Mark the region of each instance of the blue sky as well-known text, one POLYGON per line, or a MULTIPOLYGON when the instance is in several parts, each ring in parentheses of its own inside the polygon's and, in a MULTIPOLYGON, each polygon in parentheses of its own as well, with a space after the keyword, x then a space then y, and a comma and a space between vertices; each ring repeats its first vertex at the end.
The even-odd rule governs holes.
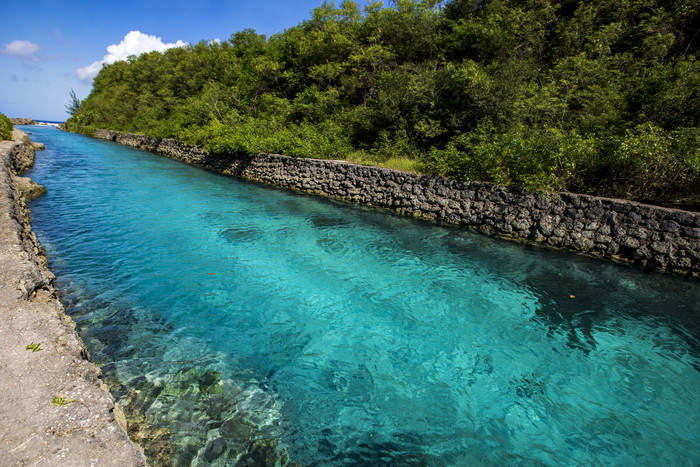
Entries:
MULTIPOLYGON (((311 10, 321 5, 324 0, 230 0, 226 1, 190 0, 151 1, 147 0, 124 0, 120 2, 36 0, 29 1, 12 0, 3 4, 0 23, 0 112, 10 117, 29 117, 39 120, 64 121, 68 116, 65 109, 72 88, 80 99, 86 97, 91 89, 90 71, 99 68, 101 60, 115 60, 122 54, 139 49, 146 44, 164 46, 181 43, 195 44, 203 40, 227 40, 235 32, 250 28, 268 36, 280 32, 309 18, 311 10)), ((369 1, 355 0, 363 7, 369 1)))

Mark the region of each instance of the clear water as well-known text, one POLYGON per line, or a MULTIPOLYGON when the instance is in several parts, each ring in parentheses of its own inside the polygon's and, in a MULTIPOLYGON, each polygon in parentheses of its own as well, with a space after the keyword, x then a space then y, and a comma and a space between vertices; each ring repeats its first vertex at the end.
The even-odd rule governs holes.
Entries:
POLYGON ((135 390, 150 423, 169 429, 175 465, 232 465, 254 444, 272 446, 277 454, 266 462, 284 464, 283 452, 296 463, 321 465, 700 465, 700 281, 644 272, 563 252, 495 239, 461 229, 275 189, 217 175, 138 150, 40 127, 26 127, 35 141, 46 143, 30 176, 49 190, 47 195, 30 204, 35 230, 46 249, 71 313, 93 356, 122 395, 135 390))

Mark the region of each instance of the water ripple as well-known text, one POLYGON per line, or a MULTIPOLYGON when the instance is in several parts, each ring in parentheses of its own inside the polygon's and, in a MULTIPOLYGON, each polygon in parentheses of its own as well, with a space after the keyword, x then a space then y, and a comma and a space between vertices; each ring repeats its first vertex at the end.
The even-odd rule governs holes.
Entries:
POLYGON ((46 248, 68 306, 88 346, 125 405, 141 409, 157 426, 168 427, 175 465, 243 465, 261 453, 310 465, 698 465, 700 394, 699 316, 700 285, 693 281, 637 271, 559 251, 505 242, 452 227, 400 217, 386 212, 308 197, 219 176, 140 151, 38 127, 32 136, 47 146, 30 175, 50 191, 31 205, 35 229, 46 248))

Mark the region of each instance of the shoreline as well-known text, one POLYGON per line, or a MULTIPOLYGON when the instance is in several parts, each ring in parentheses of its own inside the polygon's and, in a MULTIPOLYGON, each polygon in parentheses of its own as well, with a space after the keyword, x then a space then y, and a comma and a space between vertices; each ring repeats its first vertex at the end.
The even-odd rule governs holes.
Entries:
POLYGON ((142 466, 147 464, 143 452, 128 439, 124 415, 101 380, 100 370, 89 361, 88 351, 75 330, 75 325, 64 309, 53 286, 54 275, 49 271, 43 250, 31 229, 31 218, 24 199, 42 194, 42 187, 19 174, 33 166, 35 149, 25 133, 14 128, 12 141, 0 141, 0 312, 3 318, 0 322, 0 366, 4 376, 0 385, 4 396, 0 400, 0 450, 3 454, 0 465, 76 465, 142 466))

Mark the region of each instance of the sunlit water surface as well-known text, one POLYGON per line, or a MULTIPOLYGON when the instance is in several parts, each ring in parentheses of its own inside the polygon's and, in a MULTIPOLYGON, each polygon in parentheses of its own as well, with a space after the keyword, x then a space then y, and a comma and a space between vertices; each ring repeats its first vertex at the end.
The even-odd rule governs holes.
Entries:
POLYGON ((155 427, 168 427, 175 465, 229 465, 246 460, 242 452, 270 447, 269 461, 318 465, 700 465, 700 386, 699 325, 700 281, 644 272, 563 252, 494 239, 462 229, 279 190, 217 175, 142 151, 41 127, 24 127, 47 146, 29 175, 48 189, 48 194, 31 204, 34 228, 46 249, 67 305, 93 356, 115 388, 140 394, 142 408, 155 427))

